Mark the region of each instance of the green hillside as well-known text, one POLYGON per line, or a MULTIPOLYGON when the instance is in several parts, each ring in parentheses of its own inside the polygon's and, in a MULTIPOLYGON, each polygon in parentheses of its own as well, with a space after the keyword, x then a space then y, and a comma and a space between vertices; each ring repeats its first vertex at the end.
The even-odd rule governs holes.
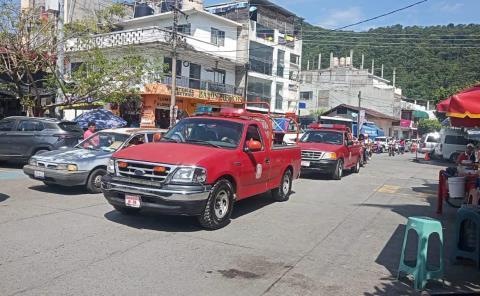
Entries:
POLYGON ((317 67, 318 54, 322 52, 322 68, 329 67, 329 56, 331 51, 336 56, 348 56, 351 49, 354 49, 354 67, 360 67, 362 54, 365 54, 365 68, 371 69, 371 60, 375 58, 375 74, 380 76, 381 64, 384 64, 384 78, 391 80, 394 66, 397 74, 396 84, 403 89, 405 96, 421 100, 438 100, 455 91, 480 80, 480 25, 456 25, 421 27, 416 26, 406 27, 399 25, 378 28, 363 32, 329 31, 306 23, 303 28, 303 64, 305 68, 308 60, 317 67))

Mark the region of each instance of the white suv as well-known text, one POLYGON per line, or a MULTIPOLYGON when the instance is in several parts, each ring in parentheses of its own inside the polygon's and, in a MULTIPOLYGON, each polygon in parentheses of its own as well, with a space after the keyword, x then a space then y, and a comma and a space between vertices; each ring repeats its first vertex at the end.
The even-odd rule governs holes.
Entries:
POLYGON ((433 132, 435 133, 430 133, 423 135, 420 141, 420 145, 419 150, 420 153, 429 153, 433 152, 435 147, 440 141, 440 134, 437 132, 433 132))

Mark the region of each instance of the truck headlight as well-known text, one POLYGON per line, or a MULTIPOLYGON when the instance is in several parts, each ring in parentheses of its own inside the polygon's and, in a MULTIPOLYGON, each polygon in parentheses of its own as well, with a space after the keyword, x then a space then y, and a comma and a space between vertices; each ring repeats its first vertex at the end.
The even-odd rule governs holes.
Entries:
POLYGON ((107 172, 111 174, 115 174, 115 161, 112 159, 111 158, 108 162, 107 167, 107 172))
POLYGON ((175 172, 171 179, 171 182, 176 183, 183 183, 188 184, 186 183, 202 184, 206 181, 207 177, 207 173, 205 169, 204 168, 194 167, 179 167, 175 172))
POLYGON ((337 158, 337 156, 335 152, 328 152, 324 153, 322 158, 325 159, 336 160, 337 158))

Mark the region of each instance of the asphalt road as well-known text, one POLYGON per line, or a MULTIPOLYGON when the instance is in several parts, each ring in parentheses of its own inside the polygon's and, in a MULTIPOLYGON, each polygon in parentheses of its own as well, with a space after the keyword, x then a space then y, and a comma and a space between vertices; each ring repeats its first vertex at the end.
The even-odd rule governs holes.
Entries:
MULTIPOLYGON (((447 249, 450 243, 454 210, 447 207, 444 216, 435 216, 435 195, 438 170, 443 165, 414 163, 410 154, 391 158, 385 155, 377 156, 358 174, 347 175, 339 182, 313 176, 305 176, 294 184, 294 193, 288 202, 274 204, 267 194, 236 203, 231 224, 219 231, 206 231, 200 228, 194 218, 147 215, 128 217, 115 212, 100 195, 91 195, 80 189, 48 188, 40 182, 28 179, 14 166, 0 167, 0 295, 411 295, 409 280, 395 280, 404 230, 403 226, 408 216, 423 215, 440 218, 444 224, 447 249)), ((447 260, 446 283, 435 282, 427 287, 434 290, 480 290, 480 274, 473 266, 453 265, 447 260)))

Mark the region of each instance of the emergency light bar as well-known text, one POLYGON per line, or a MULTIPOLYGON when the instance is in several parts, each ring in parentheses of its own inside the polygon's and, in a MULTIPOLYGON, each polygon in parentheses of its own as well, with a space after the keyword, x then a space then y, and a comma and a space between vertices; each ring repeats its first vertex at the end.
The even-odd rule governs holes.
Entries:
POLYGON ((348 129, 346 125, 336 124, 325 124, 313 123, 309 125, 308 128, 313 129, 330 129, 346 131, 348 129))

